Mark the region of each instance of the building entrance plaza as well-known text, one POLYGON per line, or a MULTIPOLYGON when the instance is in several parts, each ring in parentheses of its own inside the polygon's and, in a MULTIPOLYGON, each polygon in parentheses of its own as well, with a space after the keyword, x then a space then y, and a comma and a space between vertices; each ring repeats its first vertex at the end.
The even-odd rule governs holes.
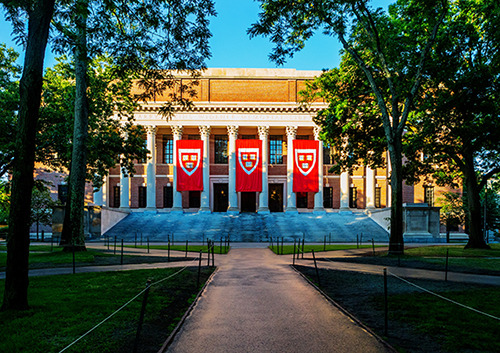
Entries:
MULTIPOLYGON (((300 98, 299 92, 306 87, 306 81, 320 75, 320 71, 299 71, 292 69, 207 69, 196 86, 197 96, 193 98, 194 106, 188 110, 178 110, 169 121, 158 114, 162 99, 142 105, 135 115, 136 123, 144 126, 147 130, 146 143, 150 152, 147 160, 136 164, 135 176, 128 176, 121 172, 119 165, 111 169, 102 189, 94 194, 94 204, 125 210, 167 212, 186 210, 204 212, 256 212, 265 214, 271 212, 323 212, 327 210, 341 210, 389 207, 390 193, 387 169, 360 168, 350 174, 346 172, 336 176, 328 171, 331 165, 330 148, 319 141, 319 192, 296 193, 292 192, 293 178, 293 155, 289 153, 293 140, 318 140, 320 131, 312 119, 326 103, 318 102, 306 107, 299 104, 300 98), (235 192, 236 169, 235 144, 237 139, 260 139, 262 143, 262 192, 235 192), (175 141, 182 140, 201 140, 203 144, 203 191, 176 191, 176 170, 175 141)), ((407 202, 414 202, 414 188, 405 188, 407 202)))

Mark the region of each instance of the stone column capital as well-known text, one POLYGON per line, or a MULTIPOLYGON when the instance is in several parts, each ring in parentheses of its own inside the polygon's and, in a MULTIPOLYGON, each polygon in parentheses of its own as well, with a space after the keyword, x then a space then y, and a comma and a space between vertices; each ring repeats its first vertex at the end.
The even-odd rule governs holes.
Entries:
POLYGON ((238 133, 239 129, 239 126, 233 125, 229 125, 231 126, 227 126, 228 133, 230 137, 236 137, 238 133))
POLYGON ((294 139, 295 139, 298 127, 296 126, 288 126, 287 125, 286 130, 287 137, 294 139))
POLYGON ((145 129, 148 135, 156 135, 157 131, 157 126, 152 125, 149 125, 145 126, 145 129))
POLYGON ((264 139, 268 137, 269 133, 269 126, 258 126, 258 131, 259 137, 260 139, 264 139))
POLYGON ((183 132, 183 126, 181 125, 172 125, 171 128, 173 135, 178 137, 179 139, 182 136, 183 132))
POLYGON ((211 129, 211 126, 207 125, 200 125, 199 128, 200 133, 201 137, 209 137, 211 129))
POLYGON ((319 126, 314 126, 314 127, 313 131, 315 140, 319 140, 321 129, 319 126))

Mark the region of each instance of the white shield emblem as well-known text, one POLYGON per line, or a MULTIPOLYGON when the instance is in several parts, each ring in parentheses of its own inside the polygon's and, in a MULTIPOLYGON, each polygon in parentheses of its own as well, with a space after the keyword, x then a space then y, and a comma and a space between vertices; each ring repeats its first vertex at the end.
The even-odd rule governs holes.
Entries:
POLYGON ((316 149, 295 149, 295 162, 300 172, 306 177, 313 169, 316 163, 316 153, 317 153, 316 149))
POLYGON ((199 149, 178 149, 179 162, 181 167, 188 176, 191 176, 198 168, 200 164, 201 154, 199 149))
POLYGON ((238 161, 240 165, 247 175, 250 175, 256 168, 259 162, 259 148, 238 148, 238 161))

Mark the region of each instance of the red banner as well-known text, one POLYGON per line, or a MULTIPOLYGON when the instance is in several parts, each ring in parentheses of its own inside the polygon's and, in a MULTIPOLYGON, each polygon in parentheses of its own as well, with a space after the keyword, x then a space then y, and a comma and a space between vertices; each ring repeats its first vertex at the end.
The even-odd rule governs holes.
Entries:
POLYGON ((236 140, 236 192, 262 192, 262 140, 236 140))
POLYGON ((319 153, 318 149, 319 145, 318 141, 314 140, 293 140, 293 157, 294 161, 293 178, 293 192, 319 192, 319 176, 318 172, 319 160, 318 162, 319 153))
POLYGON ((176 168, 177 172, 177 191, 203 191, 203 176, 202 172, 203 166, 203 141, 199 140, 178 140, 176 143, 176 148, 177 164, 176 168))

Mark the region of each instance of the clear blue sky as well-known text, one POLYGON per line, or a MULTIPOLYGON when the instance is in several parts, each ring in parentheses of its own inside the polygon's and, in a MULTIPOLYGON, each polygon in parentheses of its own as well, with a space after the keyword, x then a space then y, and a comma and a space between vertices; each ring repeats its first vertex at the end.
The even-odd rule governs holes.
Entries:
MULTIPOLYGON (((253 0, 214 0, 218 16, 211 19, 211 29, 213 36, 210 41, 212 56, 207 62, 207 67, 246 68, 275 68, 275 64, 269 61, 268 56, 272 48, 268 38, 259 37, 250 39, 246 32, 250 25, 258 20, 259 3, 253 0)), ((318 33, 306 43, 305 49, 299 52, 282 67, 287 68, 293 68, 303 70, 320 70, 324 68, 332 68, 338 66, 340 45, 337 39, 333 37, 327 37, 318 33)), ((9 46, 13 46, 19 52, 23 51, 11 39, 11 28, 10 23, 6 22, 2 11, 0 21, 0 42, 5 43, 9 46)), ((52 66, 55 62, 52 54, 48 52, 45 66, 52 66)), ((380 6, 394 1, 384 0, 373 1, 380 6)))

